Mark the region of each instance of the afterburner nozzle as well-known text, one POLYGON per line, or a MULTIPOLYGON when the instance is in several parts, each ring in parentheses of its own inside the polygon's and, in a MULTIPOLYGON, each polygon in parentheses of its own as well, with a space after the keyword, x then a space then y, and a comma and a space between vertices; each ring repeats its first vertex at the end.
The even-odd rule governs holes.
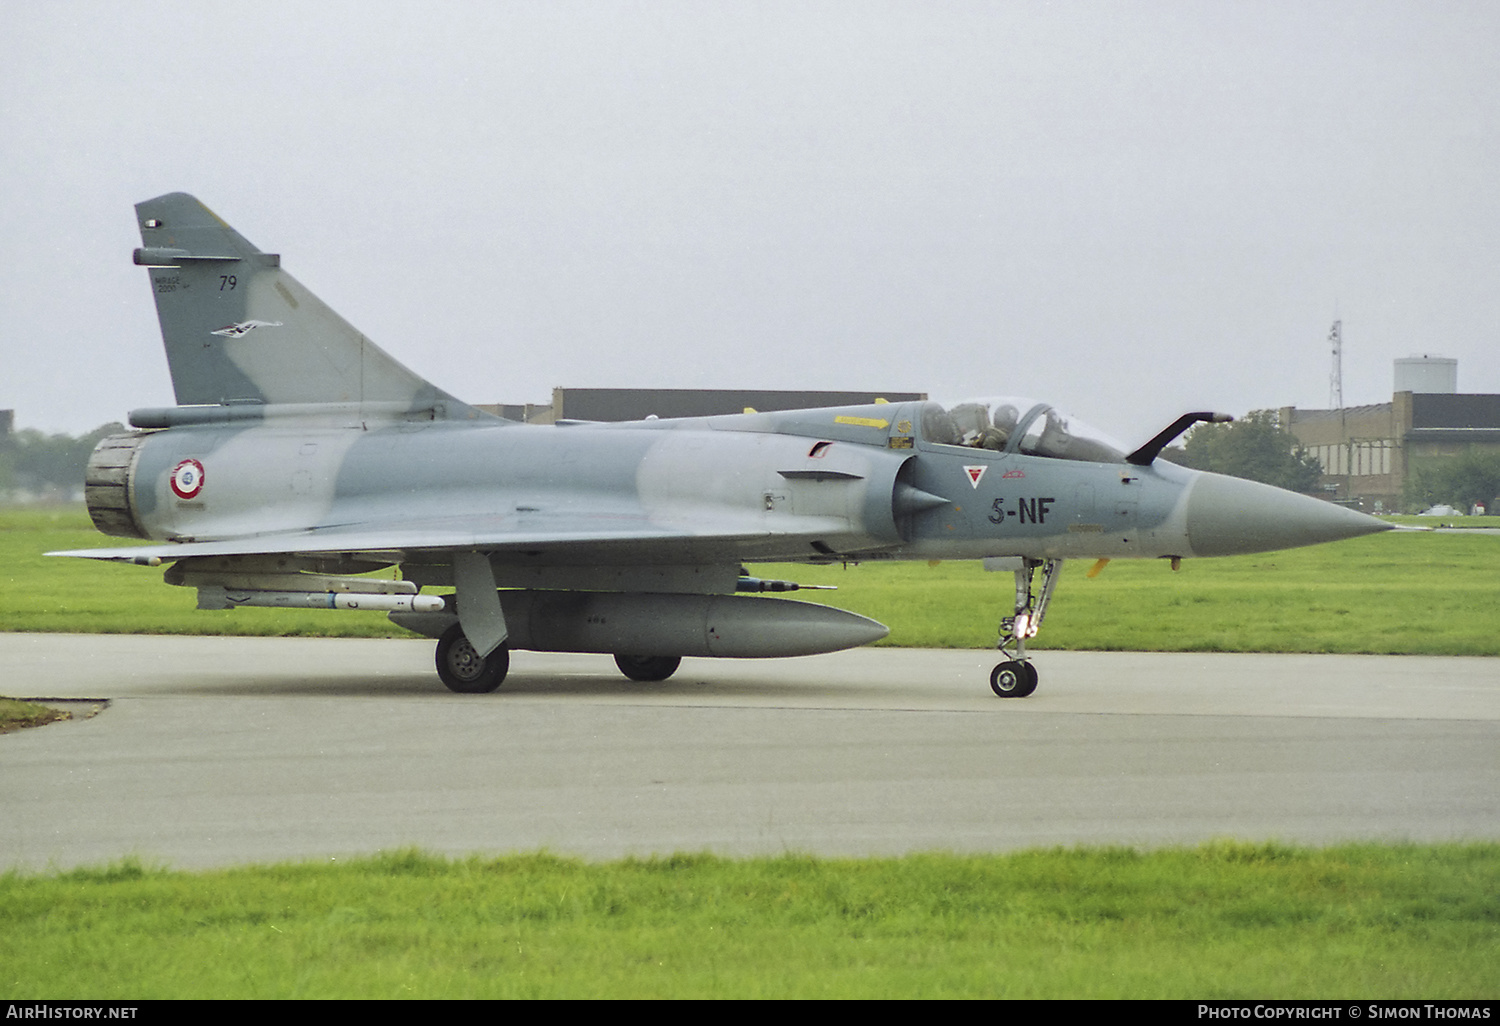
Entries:
POLYGON ((1316 499, 1257 482, 1202 471, 1192 484, 1185 508, 1188 540, 1194 556, 1218 556, 1271 551, 1340 540, 1392 529, 1391 525, 1365 514, 1316 499))

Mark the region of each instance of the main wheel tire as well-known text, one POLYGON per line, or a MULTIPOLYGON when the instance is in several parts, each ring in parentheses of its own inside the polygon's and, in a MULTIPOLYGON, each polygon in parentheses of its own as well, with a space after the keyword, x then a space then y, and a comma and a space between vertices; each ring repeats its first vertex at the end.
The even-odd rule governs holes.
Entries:
POLYGON ((681 657, 656 656, 647 656, 616 654, 614 658, 618 668, 629 679, 640 682, 653 682, 665 680, 673 675, 680 666, 681 657))
POLYGON ((460 624, 453 624, 442 635, 436 649, 436 667, 441 680, 451 690, 458 693, 473 694, 494 692, 502 683, 508 671, 509 649, 502 644, 485 657, 480 657, 476 649, 463 633, 460 624))
POLYGON ((1037 670, 1027 661, 1014 660, 1001 663, 995 666, 990 676, 990 686, 996 695, 1003 698, 1016 698, 1029 696, 1035 691, 1038 680, 1037 670))

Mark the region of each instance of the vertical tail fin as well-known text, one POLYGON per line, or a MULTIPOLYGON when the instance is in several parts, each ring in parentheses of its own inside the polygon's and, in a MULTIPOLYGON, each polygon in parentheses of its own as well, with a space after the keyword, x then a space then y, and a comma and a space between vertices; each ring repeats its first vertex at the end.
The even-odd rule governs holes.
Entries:
POLYGON ((280 256, 262 252, 191 195, 175 192, 136 205, 143 246, 134 252, 134 263, 148 267, 177 402, 183 405, 235 403, 399 403, 414 409, 436 408, 441 416, 470 416, 478 413, 396 362, 280 268, 280 256))

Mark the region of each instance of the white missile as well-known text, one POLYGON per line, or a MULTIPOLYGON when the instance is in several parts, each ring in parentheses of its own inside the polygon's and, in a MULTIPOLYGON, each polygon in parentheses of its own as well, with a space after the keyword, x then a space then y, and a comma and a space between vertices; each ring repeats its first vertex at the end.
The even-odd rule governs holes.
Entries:
POLYGON ((442 597, 405 594, 310 592, 229 589, 215 586, 206 586, 198 588, 198 609, 220 609, 244 606, 279 608, 318 608, 410 613, 429 613, 441 611, 444 606, 442 597))

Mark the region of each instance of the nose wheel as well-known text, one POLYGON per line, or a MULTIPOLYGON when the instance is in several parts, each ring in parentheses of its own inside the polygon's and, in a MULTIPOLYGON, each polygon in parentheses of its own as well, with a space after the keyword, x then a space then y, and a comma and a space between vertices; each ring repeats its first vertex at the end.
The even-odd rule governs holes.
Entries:
POLYGON ((1003 698, 1027 697, 1035 691, 1038 681, 1038 672, 1025 655, 1025 641, 1036 635, 1044 617, 1059 575, 1062 561, 1057 559, 1043 560, 1021 558, 1013 561, 986 561, 987 568, 994 564, 993 569, 1013 568, 1016 582, 1014 614, 1001 618, 997 648, 1008 658, 994 667, 990 675, 990 686, 996 695, 1003 698), (1036 574, 1039 569, 1042 576, 1040 588, 1036 588, 1036 574))
POLYGON ((1000 663, 990 673, 990 686, 996 695, 1003 698, 1026 697, 1033 693, 1038 683, 1038 674, 1034 666, 1028 661, 1014 660, 1000 663))

